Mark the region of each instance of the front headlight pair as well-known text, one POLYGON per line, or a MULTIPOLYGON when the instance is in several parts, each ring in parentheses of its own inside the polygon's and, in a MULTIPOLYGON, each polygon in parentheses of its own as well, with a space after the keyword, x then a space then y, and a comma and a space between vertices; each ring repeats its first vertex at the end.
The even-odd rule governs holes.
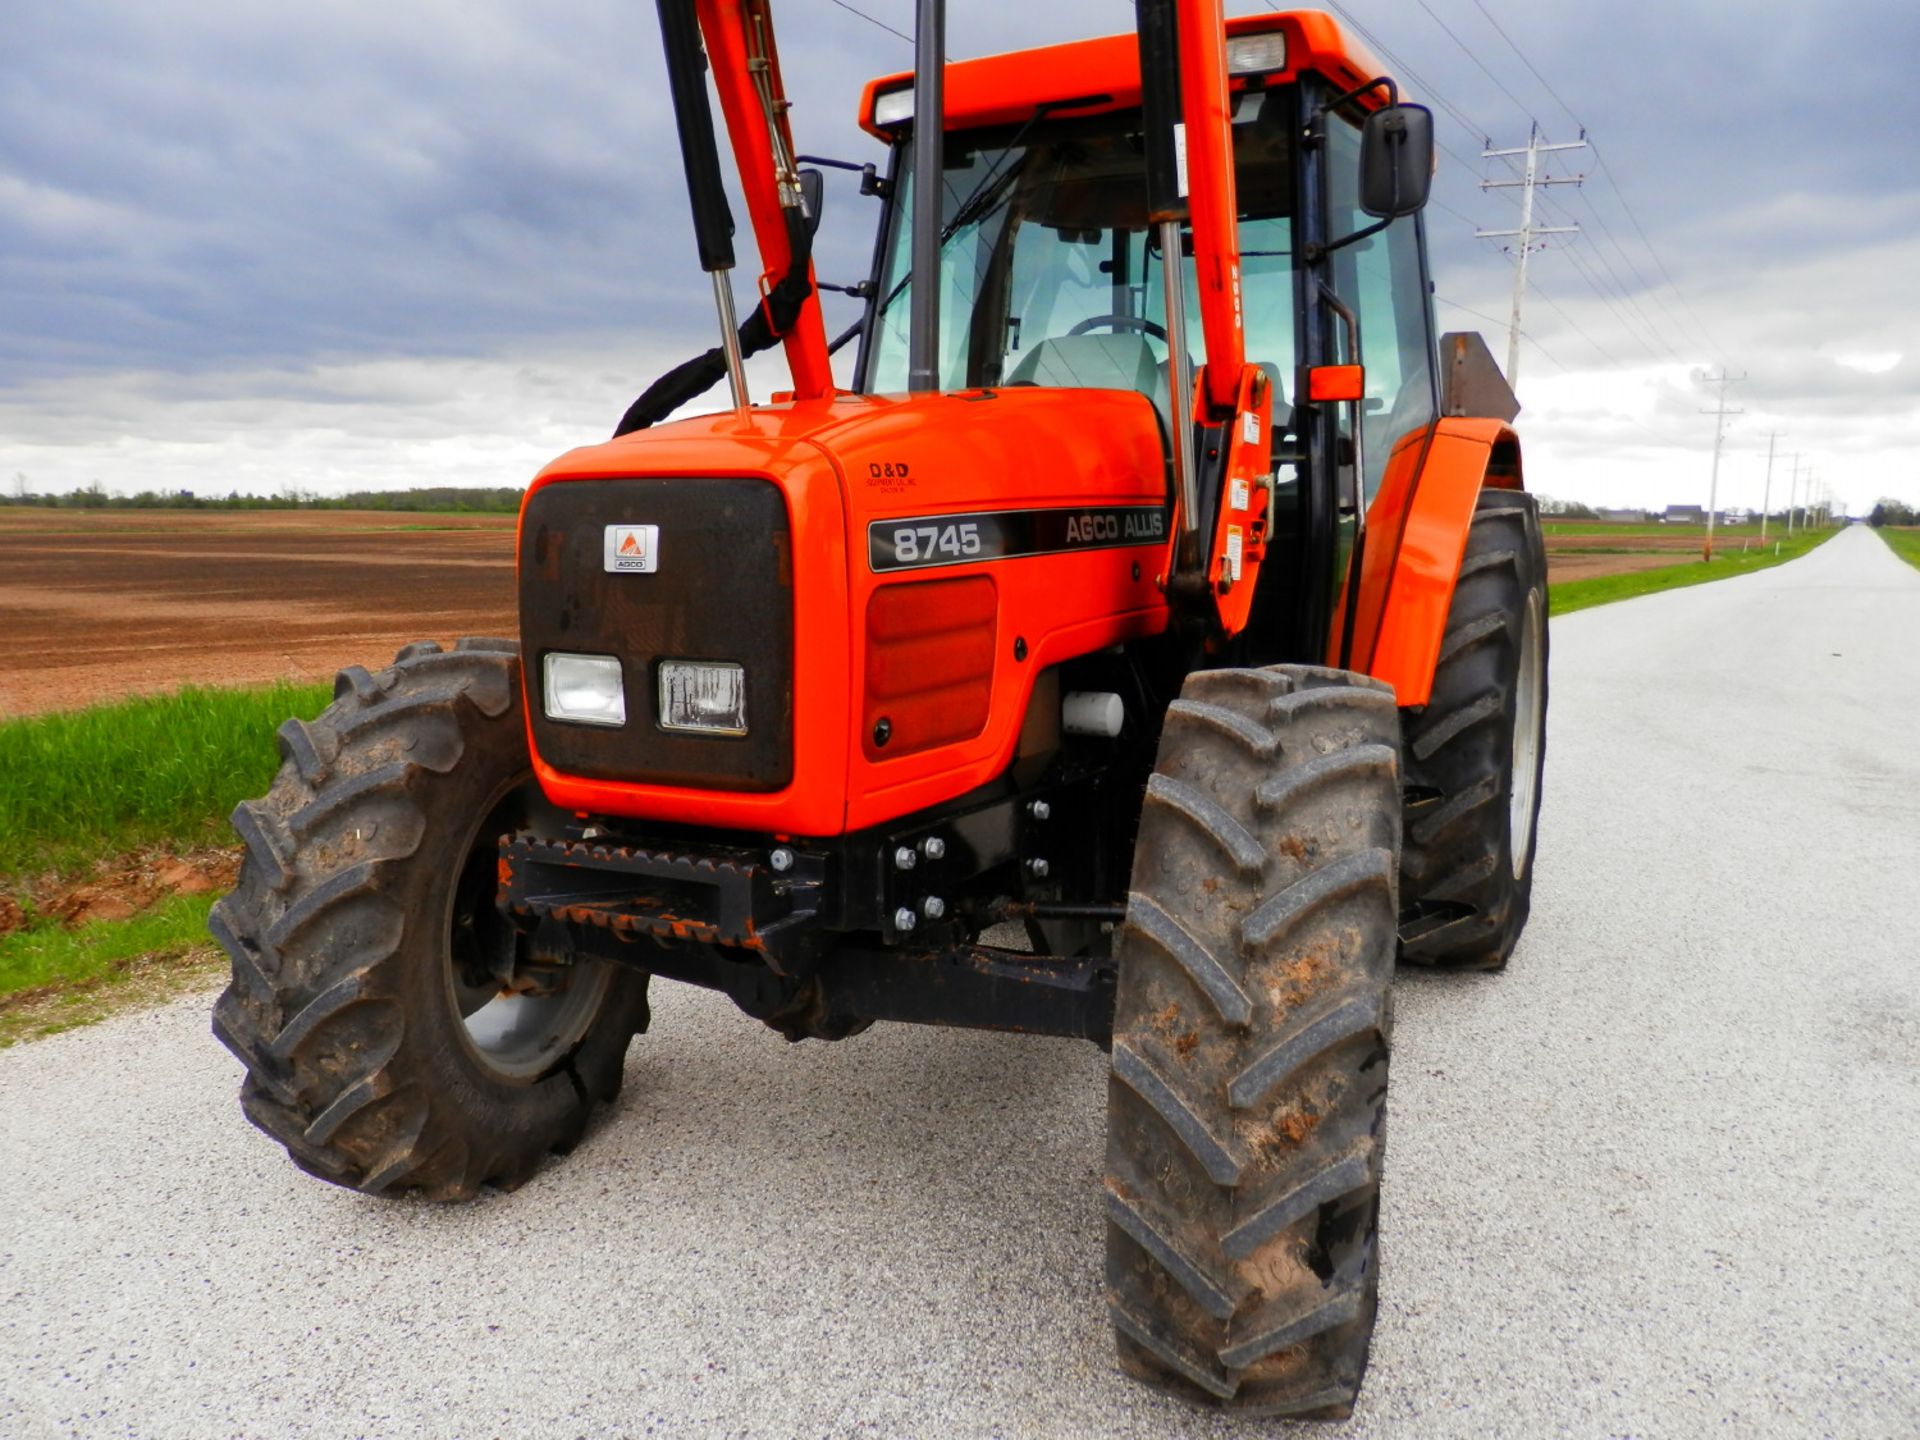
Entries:
MULTIPOLYGON (((737 736, 747 734, 744 667, 735 663, 667 660, 657 665, 658 723, 663 730, 737 736)), ((607 727, 620 727, 628 723, 622 662, 616 656, 551 652, 543 660, 543 706, 548 719, 607 727)))

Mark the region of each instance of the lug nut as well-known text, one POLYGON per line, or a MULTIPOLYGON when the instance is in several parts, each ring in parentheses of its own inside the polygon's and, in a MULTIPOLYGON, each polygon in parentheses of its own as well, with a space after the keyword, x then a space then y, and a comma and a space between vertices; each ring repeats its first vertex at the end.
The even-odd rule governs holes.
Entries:
POLYGON ((921 910, 928 920, 940 920, 946 912, 946 908, 943 898, 936 896, 928 896, 922 901, 921 910))
POLYGON ((1041 857, 1036 857, 1029 860, 1026 867, 1029 875, 1036 879, 1043 879, 1048 876, 1050 868, 1048 861, 1041 857))
POLYGON ((943 838, 936 836, 928 836, 921 843, 922 853, 930 860, 938 860, 943 858, 946 852, 946 846, 943 838))
POLYGON ((1031 802, 1028 807, 1029 814, 1035 821, 1045 821, 1049 819, 1051 814, 1051 808, 1048 800, 1038 799, 1031 802))
POLYGON ((785 872, 791 869, 795 862, 795 857, 792 851, 783 847, 774 849, 771 853, 769 859, 772 868, 778 872, 785 872))
POLYGON ((911 847, 903 845, 897 848, 894 857, 896 868, 903 871, 913 869, 918 861, 918 852, 911 847))
POLYGON ((918 922, 918 915, 913 909, 903 906, 896 910, 894 921, 896 930, 903 932, 910 932, 915 928, 918 922))

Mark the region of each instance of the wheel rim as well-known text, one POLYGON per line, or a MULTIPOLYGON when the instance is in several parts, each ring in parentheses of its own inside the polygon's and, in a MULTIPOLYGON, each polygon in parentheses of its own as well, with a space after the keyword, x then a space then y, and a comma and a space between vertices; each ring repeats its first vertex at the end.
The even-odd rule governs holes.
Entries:
POLYGON ((521 776, 501 786, 489 800, 467 839, 464 861, 449 898, 443 950, 447 992, 469 1054, 497 1079, 529 1084, 547 1076, 576 1049, 596 1018, 613 978, 611 966, 603 960, 546 965, 528 965, 525 942, 497 911, 497 838, 524 825, 530 813, 530 776, 521 776), (513 982, 504 985, 492 972, 511 953, 513 982))
POLYGON ((1522 878, 1529 862, 1532 845, 1542 734, 1544 686, 1543 663, 1544 597, 1539 586, 1529 591, 1523 614, 1512 739, 1509 827, 1510 862, 1514 878, 1522 878))

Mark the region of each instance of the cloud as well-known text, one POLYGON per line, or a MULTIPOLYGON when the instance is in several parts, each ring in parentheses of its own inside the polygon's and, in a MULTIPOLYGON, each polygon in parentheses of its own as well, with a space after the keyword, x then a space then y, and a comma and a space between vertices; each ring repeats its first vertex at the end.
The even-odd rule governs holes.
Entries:
MULTIPOLYGON (((597 438, 657 370, 713 342, 713 316, 696 267, 652 10, 623 0, 577 0, 559 9, 522 0, 313 0, 295 7, 226 0, 12 0, 0 76, 0 471, 144 487, 210 465, 321 489, 462 475, 479 484, 523 477, 555 448, 597 438)), ((1920 320, 1920 191, 1903 152, 1920 116, 1905 70, 1920 47, 1920 9, 1903 0, 1866 0, 1822 10, 1715 0, 1659 9, 1485 0, 1602 146, 1555 162, 1589 181, 1547 194, 1542 213, 1586 232, 1534 258, 1523 391, 1533 483, 1552 492, 1603 500, 1630 483, 1679 502, 1702 494, 1712 433, 1698 376, 1724 360, 1745 373, 1730 464, 1751 469, 1753 438, 1779 428, 1862 480, 1848 498, 1920 493, 1914 337, 1920 320)), ((1442 97, 1443 158, 1429 223, 1440 295, 1492 319, 1441 309, 1442 326, 1476 325, 1503 354, 1510 262, 1472 230, 1511 224, 1511 193, 1481 191, 1480 140, 1518 144, 1533 113, 1558 140, 1576 127, 1472 6, 1435 5, 1462 42, 1394 0, 1345 0, 1442 97)), ((859 159, 879 154, 851 113, 864 79, 908 64, 910 47, 838 6, 782 0, 782 56, 802 148, 859 159)), ((1115 0, 1067 0, 1052 7, 952 6, 952 53, 972 55, 1124 29, 1130 17, 1115 0)), ((834 176, 818 262, 824 278, 853 280, 868 269, 875 204, 834 176)), ((911 30, 905 0, 861 0, 880 20, 911 30)), ((751 246, 742 217, 740 297, 750 296, 751 246)))

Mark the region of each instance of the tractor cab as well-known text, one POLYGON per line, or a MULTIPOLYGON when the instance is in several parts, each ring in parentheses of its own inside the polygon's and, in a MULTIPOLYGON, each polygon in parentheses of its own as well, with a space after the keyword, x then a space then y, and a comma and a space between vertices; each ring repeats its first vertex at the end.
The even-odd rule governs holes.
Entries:
MULTIPOLYGON (((1440 407, 1423 225, 1411 194, 1386 218, 1368 209, 1362 196, 1366 123, 1392 99, 1388 86, 1366 87, 1379 65, 1324 15, 1284 14, 1228 19, 1226 52, 1241 325, 1246 356, 1272 383, 1269 552, 1281 561, 1262 570, 1263 621, 1245 641, 1248 658, 1319 658, 1363 505, 1377 496, 1392 466, 1409 473, 1440 407), (1360 398, 1313 415, 1300 402, 1301 376, 1315 365, 1363 367, 1360 398)), ((1146 117, 1135 36, 1125 35, 948 64, 940 194, 938 389, 1037 387, 1135 391, 1146 399, 1165 448, 1177 432, 1168 315, 1184 316, 1180 345, 1187 370, 1204 354, 1200 268, 1191 221, 1183 222, 1173 264, 1148 202, 1146 117), (1169 306, 1170 273, 1183 293, 1169 306)), ((863 98, 863 127, 890 145, 886 205, 854 388, 881 395, 907 391, 914 278, 914 156, 911 75, 875 79, 863 98)))

